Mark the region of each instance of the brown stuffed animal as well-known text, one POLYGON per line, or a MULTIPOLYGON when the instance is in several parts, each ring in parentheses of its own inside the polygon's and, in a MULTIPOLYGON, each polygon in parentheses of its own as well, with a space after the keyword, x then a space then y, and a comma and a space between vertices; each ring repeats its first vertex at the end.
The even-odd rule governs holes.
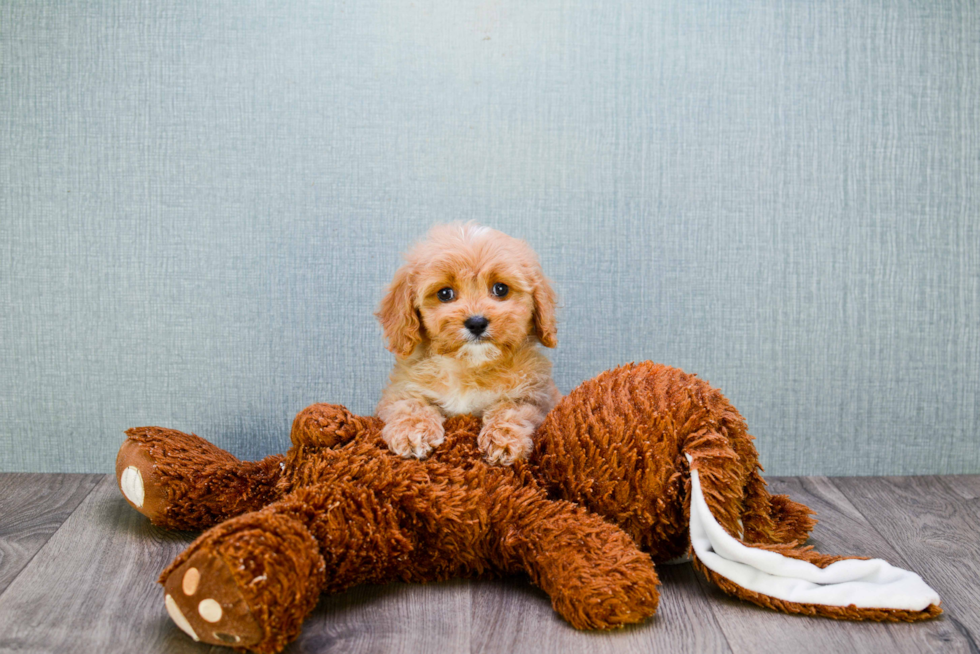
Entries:
POLYGON ((480 421, 468 415, 446 420, 446 442, 427 460, 402 459, 390 453, 381 438, 381 420, 353 415, 341 406, 318 404, 305 409, 294 419, 290 452, 247 463, 195 436, 155 427, 130 429, 117 459, 117 477, 126 500, 159 526, 206 531, 161 574, 167 609, 174 621, 194 639, 266 653, 278 652, 297 635, 320 595, 363 583, 443 580, 523 571, 552 598, 554 609, 577 629, 606 629, 640 621, 656 612, 658 597, 655 564, 692 551, 696 567, 728 593, 782 611, 840 618, 911 621, 939 615, 939 599, 918 576, 880 562, 825 556, 801 546, 813 525, 809 509, 782 496, 769 496, 743 419, 716 389, 684 372, 648 362, 616 368, 584 383, 561 401, 538 430, 532 459, 507 467, 486 465, 476 444, 480 421))

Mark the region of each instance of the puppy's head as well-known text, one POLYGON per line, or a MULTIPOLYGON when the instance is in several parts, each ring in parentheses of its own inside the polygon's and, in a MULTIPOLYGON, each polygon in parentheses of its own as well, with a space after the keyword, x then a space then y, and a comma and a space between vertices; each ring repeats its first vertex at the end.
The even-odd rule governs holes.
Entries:
POLYGON ((427 341, 433 352, 469 360, 476 363, 492 360, 523 345, 532 334, 547 348, 557 345, 555 314, 555 294, 542 272, 535 254, 526 243, 495 230, 471 223, 439 225, 432 228, 426 238, 405 255, 405 263, 397 272, 376 314, 383 327, 389 350, 401 357, 408 357, 421 342, 427 341))

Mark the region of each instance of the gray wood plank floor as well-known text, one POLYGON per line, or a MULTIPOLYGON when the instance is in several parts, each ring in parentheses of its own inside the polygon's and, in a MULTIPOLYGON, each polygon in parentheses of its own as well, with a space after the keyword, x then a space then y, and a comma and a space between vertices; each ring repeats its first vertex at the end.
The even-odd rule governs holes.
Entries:
POLYGON ((39 475, 11 473, 0 475, 0 592, 2 592, 34 556, 101 479, 102 475, 39 475))
MULTIPOLYGON (((520 577, 491 581, 458 580, 441 584, 366 586, 323 598, 289 652, 487 654, 533 653, 746 652, 980 652, 980 533, 980 476, 885 478, 771 478, 771 490, 787 494, 817 510, 820 521, 810 542, 827 553, 876 556, 916 571, 940 592, 946 614, 937 620, 915 624, 854 623, 781 615, 729 598, 695 574, 689 564, 661 566, 661 601, 658 615, 646 623, 611 633, 576 632, 553 613, 547 596, 520 577)), ((0 474, 0 652, 127 652, 165 653, 232 652, 191 642, 167 618, 156 578, 160 571, 195 535, 154 528, 121 499, 111 476, 0 474)))

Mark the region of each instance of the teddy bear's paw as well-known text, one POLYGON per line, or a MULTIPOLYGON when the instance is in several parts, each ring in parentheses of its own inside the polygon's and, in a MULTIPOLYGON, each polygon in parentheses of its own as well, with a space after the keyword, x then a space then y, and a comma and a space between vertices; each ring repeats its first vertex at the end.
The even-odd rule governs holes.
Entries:
POLYGON ((146 443, 128 438, 120 448, 116 463, 117 483, 124 497, 131 506, 155 523, 159 522, 163 519, 168 503, 166 488, 158 472, 156 464, 146 443))
MULTIPOLYGON (((637 549, 627 536, 605 539, 599 534, 578 534, 585 537, 579 542, 586 546, 595 546, 605 541, 606 547, 593 549, 587 553, 573 550, 561 555, 562 563, 558 568, 563 576, 552 580, 550 591, 554 608, 577 629, 608 629, 639 622, 655 614, 659 599, 657 573, 649 555, 637 549)), ((560 547, 554 547, 552 553, 560 551, 560 547)))
POLYGON ((644 579, 634 584, 618 584, 619 587, 601 587, 594 589, 580 589, 584 596, 553 598, 553 606, 557 612, 575 628, 585 630, 610 629, 640 622, 655 614, 659 598, 656 585, 644 579))
POLYGON ((320 403, 309 406, 299 412, 294 420, 291 431, 291 441, 293 445, 297 445, 321 447, 336 447, 348 442, 357 436, 362 427, 361 421, 342 405, 320 403))
POLYGON ((512 465, 514 461, 527 458, 533 448, 533 427, 524 423, 500 420, 485 424, 477 440, 479 445, 489 463, 500 465, 512 465))
POLYGON ((255 618, 238 587, 228 566, 222 558, 215 553, 201 550, 192 555, 187 561, 172 571, 164 581, 166 610, 175 624, 196 641, 202 641, 210 644, 237 647, 250 647, 260 642, 264 634, 262 627, 255 618))
POLYGON ((392 452, 405 458, 416 458, 421 459, 427 457, 432 450, 443 442, 445 437, 443 424, 437 415, 432 412, 420 412, 398 417, 385 425, 382 431, 382 437, 392 452))

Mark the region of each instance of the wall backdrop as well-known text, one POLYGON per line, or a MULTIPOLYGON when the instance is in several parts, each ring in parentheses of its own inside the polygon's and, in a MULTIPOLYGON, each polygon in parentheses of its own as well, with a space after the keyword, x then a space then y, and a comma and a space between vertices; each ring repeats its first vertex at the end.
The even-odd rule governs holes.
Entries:
POLYGON ((297 2, 154 0, 0 0, 0 471, 109 471, 126 427, 155 424, 196 432, 246 458, 284 450, 293 414, 314 400, 341 403, 370 414, 392 363, 372 313, 405 248, 434 222, 471 218, 525 239, 537 250, 561 297, 559 347, 551 354, 562 391, 609 367, 650 358, 697 373, 722 389, 746 417, 769 474, 980 473, 980 11, 973 3, 880 1, 800 2, 737 0, 612 3, 562 0, 388 0, 297 2))

